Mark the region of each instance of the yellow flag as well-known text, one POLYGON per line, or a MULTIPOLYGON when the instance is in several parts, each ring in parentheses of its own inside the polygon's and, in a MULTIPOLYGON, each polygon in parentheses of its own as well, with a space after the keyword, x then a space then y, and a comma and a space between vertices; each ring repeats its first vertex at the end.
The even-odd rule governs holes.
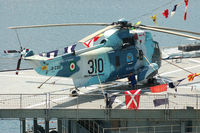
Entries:
MULTIPOLYGON (((138 26, 141 24, 141 21, 139 21, 133 25, 138 26)), ((135 27, 132 27, 131 30, 136 30, 135 27)))
POLYGON ((192 73, 194 74, 189 74, 188 77, 188 81, 193 81, 194 77, 199 76, 200 74, 200 73, 192 73))
POLYGON ((135 25, 137 26, 141 24, 141 21, 138 21, 135 25))
POLYGON ((150 17, 152 18, 152 19, 155 24, 157 24, 157 20, 156 22, 157 18, 157 15, 154 15, 150 17))

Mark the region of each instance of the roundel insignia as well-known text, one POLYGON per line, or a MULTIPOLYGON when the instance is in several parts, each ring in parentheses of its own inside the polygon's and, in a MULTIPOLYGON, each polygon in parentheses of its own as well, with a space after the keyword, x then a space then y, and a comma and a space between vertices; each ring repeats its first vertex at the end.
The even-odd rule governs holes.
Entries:
POLYGON ((127 56, 127 63, 132 63, 133 61, 133 54, 132 53, 128 53, 127 56))
POLYGON ((69 66, 70 70, 70 71, 74 71, 76 67, 75 62, 70 62, 69 66))

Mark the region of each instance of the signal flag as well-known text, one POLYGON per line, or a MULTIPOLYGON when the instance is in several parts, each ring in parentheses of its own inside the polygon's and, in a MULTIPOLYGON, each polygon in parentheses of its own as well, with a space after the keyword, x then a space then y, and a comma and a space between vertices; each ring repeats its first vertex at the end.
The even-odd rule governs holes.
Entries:
POLYGON ((169 12, 167 8, 166 11, 165 9, 163 13, 162 13, 164 17, 165 15, 165 18, 168 18, 169 12))
POLYGON ((135 90, 125 91, 125 102, 128 109, 133 109, 137 110, 139 108, 139 104, 140 98, 141 89, 139 89, 135 90))
POLYGON ((155 15, 151 16, 152 19, 155 24, 157 24, 157 15, 155 15))
POLYGON ((154 99, 153 102, 155 107, 165 104, 168 104, 169 102, 168 98, 163 98, 165 99, 154 99))
POLYGON ((187 13, 188 1, 189 0, 184 0, 185 2, 185 8, 184 19, 186 22, 187 13))
POLYGON ((171 13, 171 17, 174 15, 178 5, 176 5, 178 4, 174 5, 174 7, 171 13))
POLYGON ((188 81, 193 81, 194 77, 199 76, 200 74, 200 73, 192 73, 194 74, 189 74, 188 77, 188 81))
POLYGON ((167 91, 167 84, 162 84, 160 85, 155 86, 151 87, 150 88, 151 92, 154 93, 158 93, 162 92, 167 91))

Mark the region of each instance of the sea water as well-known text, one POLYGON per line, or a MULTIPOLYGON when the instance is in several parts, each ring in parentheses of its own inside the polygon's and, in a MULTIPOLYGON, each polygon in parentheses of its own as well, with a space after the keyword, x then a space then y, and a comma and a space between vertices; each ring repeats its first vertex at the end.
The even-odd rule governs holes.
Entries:
MULTIPOLYGON (((157 25, 160 26, 170 27, 200 32, 199 24, 200 20, 199 10, 200 2, 199 0, 193 0, 189 2, 187 13, 187 20, 184 22, 184 16, 185 6, 183 0, 169 0, 165 1, 161 0, 110 0, 0 0, 0 70, 16 69, 18 57, 16 54, 14 59, 4 57, 3 50, 10 49, 19 49, 19 43, 25 48, 31 49, 36 53, 59 49, 77 43, 80 39, 104 27, 89 26, 65 27, 55 27, 31 29, 20 29, 16 31, 7 28, 11 26, 34 25, 50 24, 73 23, 90 23, 101 22, 110 23, 115 22, 121 18, 124 18, 133 23, 140 21, 146 25, 155 25, 150 17, 151 16, 157 14, 157 25), (175 4, 180 2, 183 4, 178 7, 174 16, 166 18, 161 14, 165 9, 172 10, 175 4), (17 40, 16 32, 18 33, 20 41, 17 40)), ((176 46, 182 44, 191 43, 195 42, 186 38, 160 33, 152 32, 153 39, 159 43, 161 47, 168 46, 176 46)), ((17 120, 12 120, 0 120, 0 132, 9 133, 20 133, 20 122, 17 120)), ((29 68, 30 66, 23 61, 22 60, 21 68, 29 68)), ((83 48, 82 44, 78 44, 77 49, 83 48)))

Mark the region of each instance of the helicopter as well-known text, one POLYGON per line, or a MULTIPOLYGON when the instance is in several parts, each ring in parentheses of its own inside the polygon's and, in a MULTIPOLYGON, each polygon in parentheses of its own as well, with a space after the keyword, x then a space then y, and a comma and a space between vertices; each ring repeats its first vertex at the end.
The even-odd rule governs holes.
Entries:
MULTIPOLYGON (((51 57, 43 56, 35 54, 32 50, 24 49, 20 45, 20 51, 15 51, 21 54, 17 64, 17 70, 19 70, 20 64, 22 59, 29 62, 37 73, 41 75, 50 76, 68 77, 72 78, 75 88, 86 87, 95 84, 108 83, 106 82, 114 81, 118 79, 127 78, 131 72, 137 75, 137 82, 140 83, 154 82, 154 77, 158 72, 158 70, 161 66, 161 59, 162 57, 158 42, 154 41, 150 32, 145 30, 160 32, 200 40, 200 37, 198 37, 186 34, 185 33, 200 35, 200 33, 164 27, 142 25, 141 23, 135 24, 129 22, 124 19, 121 19, 116 22, 110 23, 83 23, 61 24, 34 25, 28 26, 21 26, 9 27, 9 29, 39 28, 45 27, 68 26, 106 26, 106 27, 78 41, 79 43, 84 43, 103 33, 104 39, 96 46, 78 50, 78 51, 73 50, 69 53, 65 53, 61 55, 55 57, 51 57)), ((15 50, 9 50, 13 52, 15 50)))

